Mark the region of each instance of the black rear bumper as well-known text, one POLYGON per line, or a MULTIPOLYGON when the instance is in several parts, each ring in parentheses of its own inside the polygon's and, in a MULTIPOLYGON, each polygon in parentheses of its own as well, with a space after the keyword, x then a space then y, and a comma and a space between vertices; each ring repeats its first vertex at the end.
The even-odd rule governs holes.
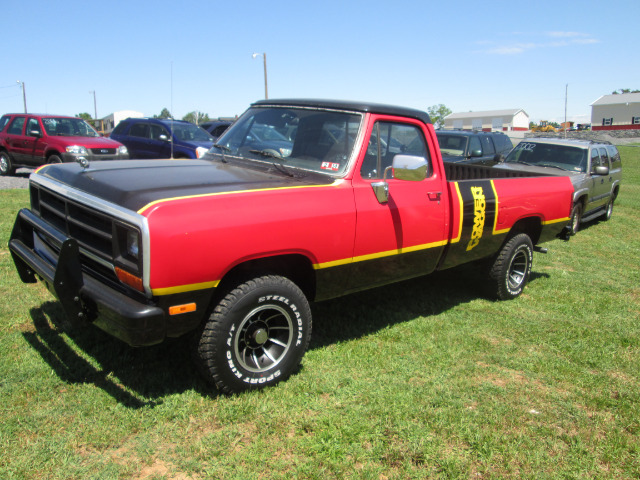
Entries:
POLYGON ((167 334, 167 322, 165 312, 157 304, 137 300, 109 286, 84 272, 82 268, 79 249, 76 240, 66 237, 27 209, 23 209, 18 213, 9 243, 9 247, 16 267, 22 281, 26 283, 34 283, 39 278, 44 282, 48 289, 60 302, 70 321, 75 325, 91 322, 103 330, 133 346, 152 345, 163 341, 167 334), (35 235, 40 235, 52 248, 53 255, 41 255, 35 246, 35 235))

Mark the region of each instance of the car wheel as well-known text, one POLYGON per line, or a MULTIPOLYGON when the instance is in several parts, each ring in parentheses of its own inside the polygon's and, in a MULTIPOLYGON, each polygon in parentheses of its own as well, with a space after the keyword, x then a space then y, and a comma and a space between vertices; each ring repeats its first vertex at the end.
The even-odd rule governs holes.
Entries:
POLYGON ((613 200, 610 200, 606 207, 605 216, 605 221, 607 221, 611 218, 613 210, 613 200))
POLYGON ((48 163, 50 164, 63 163, 63 162, 60 156, 55 154, 48 157, 47 162, 48 163))
POLYGON ((489 276, 493 294, 500 300, 508 300, 518 297, 522 292, 529 278, 532 269, 533 249, 532 243, 530 237, 526 234, 521 233, 516 235, 507 241, 496 258, 490 269, 489 276))
POLYGON ((223 393, 234 393, 270 386, 289 377, 298 366, 308 346, 312 324, 310 307, 304 294, 295 284, 286 278, 278 276, 263 276, 248 281, 238 286, 225 296, 217 305, 196 338, 195 359, 201 372, 223 393))
POLYGON ((583 209, 582 204, 578 203, 573 206, 570 222, 570 235, 575 235, 579 231, 583 209))
POLYGON ((15 168, 14 168, 10 157, 8 153, 3 151, 4 152, 0 152, 0 176, 4 176, 13 175, 15 172, 15 168))

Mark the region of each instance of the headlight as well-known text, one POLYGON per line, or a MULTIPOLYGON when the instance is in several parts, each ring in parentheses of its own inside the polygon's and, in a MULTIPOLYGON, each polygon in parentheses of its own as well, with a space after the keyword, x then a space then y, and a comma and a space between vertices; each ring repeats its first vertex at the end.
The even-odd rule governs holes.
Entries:
POLYGON ((139 239, 137 231, 128 231, 127 234, 126 246, 126 250, 127 254, 137 260, 139 257, 139 239))
POLYGON ((197 147, 195 151, 196 154, 196 158, 200 158, 205 155, 208 151, 208 149, 203 147, 197 147))
POLYGON ((119 155, 127 155, 128 153, 127 147, 123 145, 119 147, 117 151, 119 155))
POLYGON ((73 146, 67 146, 66 148, 66 152, 68 153, 82 155, 86 155, 88 154, 88 150, 83 146, 75 145, 71 145, 73 146))

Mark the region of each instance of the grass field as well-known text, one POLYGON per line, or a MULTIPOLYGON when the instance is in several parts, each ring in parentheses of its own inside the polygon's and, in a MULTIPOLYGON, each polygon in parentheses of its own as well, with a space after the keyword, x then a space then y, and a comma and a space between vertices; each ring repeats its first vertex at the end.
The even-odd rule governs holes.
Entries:
POLYGON ((220 396, 200 379, 192 367, 186 339, 135 350, 93 328, 71 329, 62 316, 60 308, 42 285, 21 285, 6 246, 17 210, 28 203, 27 190, 0 191, 0 479, 263 479, 552 478, 639 478, 640 469, 640 147, 621 147, 624 170, 623 185, 610 222, 591 222, 569 242, 555 241, 547 244, 549 255, 535 254, 532 279, 523 296, 512 302, 493 302, 483 297, 478 285, 482 280, 464 271, 448 272, 314 305, 314 337, 299 373, 272 389, 234 396, 220 396))

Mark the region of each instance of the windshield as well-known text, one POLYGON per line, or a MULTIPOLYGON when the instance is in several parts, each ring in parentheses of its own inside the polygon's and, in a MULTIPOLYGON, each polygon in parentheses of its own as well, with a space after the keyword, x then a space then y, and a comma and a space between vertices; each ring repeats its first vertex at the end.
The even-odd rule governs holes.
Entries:
POLYGON ((231 127, 218 140, 217 146, 211 151, 224 153, 225 156, 238 156, 259 161, 276 162, 286 167, 293 167, 340 176, 346 171, 361 124, 362 116, 358 114, 298 108, 285 108, 269 107, 267 108, 251 108, 231 127))
POLYGON ((175 138, 179 140, 197 142, 211 142, 215 140, 209 133, 200 127, 189 123, 173 123, 173 133, 175 138))
POLYGON ((442 154, 447 155, 456 156, 460 156, 464 155, 466 147, 467 139, 468 137, 464 135, 449 135, 445 134, 437 133, 437 137, 440 149, 442 154))
POLYGON ((585 173, 587 164, 587 149, 572 146, 541 143, 536 143, 523 141, 519 143, 505 159, 505 163, 518 163, 535 166, 560 168, 564 170, 585 173))
POLYGON ((72 136, 97 137, 100 135, 87 122, 80 118, 48 117, 41 119, 48 136, 72 136))

